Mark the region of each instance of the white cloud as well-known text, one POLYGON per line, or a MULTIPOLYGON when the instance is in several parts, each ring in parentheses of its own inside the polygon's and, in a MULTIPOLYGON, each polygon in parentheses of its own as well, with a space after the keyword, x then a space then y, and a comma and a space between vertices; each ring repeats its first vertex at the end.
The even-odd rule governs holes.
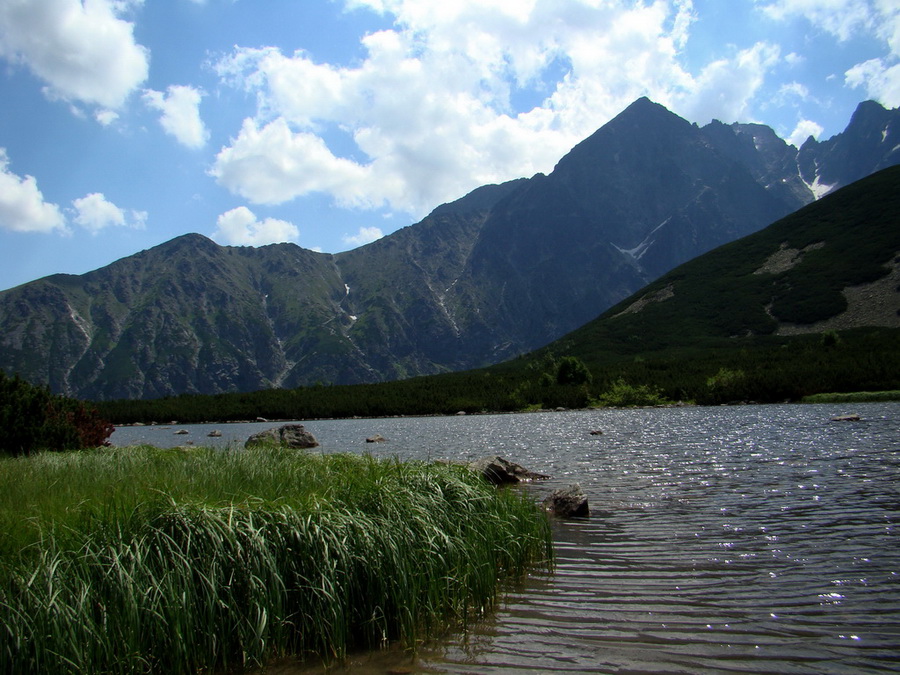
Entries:
POLYGON ((74 222, 85 229, 95 234, 108 227, 131 227, 137 229, 144 229, 148 213, 141 211, 133 211, 127 212, 106 199, 102 193, 90 193, 84 197, 73 200, 74 212, 74 222))
POLYGON ((150 107, 161 112, 160 124, 166 132, 175 137, 178 142, 190 148, 199 149, 208 141, 209 134, 200 116, 199 105, 204 93, 199 90, 189 86, 179 85, 168 86, 166 94, 153 90, 146 90, 143 97, 146 104, 150 107))
POLYGON ((283 116, 260 128, 252 118, 245 120, 239 135, 230 146, 221 150, 210 173, 225 187, 255 203, 277 204, 314 191, 333 193, 344 205, 369 206, 373 205, 363 192, 369 170, 352 161, 334 156, 321 138, 309 132, 293 133, 283 116))
POLYGON ((120 18, 134 5, 140 4, 140 0, 3 0, 0 4, 0 56, 26 64, 33 73, 48 84, 47 95, 65 100, 99 105, 111 109, 120 108, 130 93, 147 78, 149 51, 135 42, 132 23, 120 18))
POLYGON ((760 42, 750 48, 741 50, 731 59, 719 60, 707 65, 693 83, 688 94, 682 97, 681 108, 688 118, 699 123, 704 123, 714 118, 725 122, 744 121, 748 118, 750 105, 755 95, 764 83, 766 73, 779 61, 779 48, 772 44, 760 42))
POLYGON ((0 228, 18 232, 50 232, 54 231, 67 232, 65 217, 57 205, 45 201, 34 177, 27 175, 23 178, 9 171, 7 151, 0 147, 0 228))
POLYGON ((385 236, 380 228, 372 226, 373 227, 360 227, 356 235, 345 235, 341 238, 345 244, 356 246, 360 246, 377 240, 385 236))
POLYGON ((799 148, 810 136, 817 138, 821 135, 824 130, 822 126, 815 122, 810 120, 802 119, 798 123, 793 131, 787 139, 787 142, 799 148))
POLYGON ((879 101, 886 106, 895 107, 900 106, 900 62, 889 67, 884 59, 873 59, 857 65, 846 72, 845 77, 846 84, 853 88, 861 88, 865 89, 867 97, 879 101))
POLYGON ((689 40, 694 14, 691 0, 655 0, 651 2, 560 0, 463 0, 439 3, 428 0, 345 0, 348 8, 365 8, 394 16, 395 26, 363 37, 364 59, 349 67, 316 62, 305 51, 287 55, 274 48, 237 48, 217 65, 221 79, 258 96, 257 117, 245 120, 236 138, 219 152, 210 173, 229 190, 255 203, 280 203, 311 192, 329 193, 339 204, 363 208, 388 208, 420 216, 438 204, 458 197, 479 185, 549 171, 566 151, 644 94, 690 119, 741 119, 779 57, 778 47, 761 42, 691 73, 683 65, 681 51, 689 40), (537 103, 531 109, 515 107, 525 94, 537 103), (335 133, 352 142, 348 143, 335 144, 335 133))
POLYGON ((799 17, 845 42, 857 36, 872 36, 885 43, 890 53, 883 58, 871 59, 856 65, 845 72, 845 84, 853 88, 865 88, 868 96, 888 106, 900 106, 900 3, 894 0, 757 0, 763 11, 771 17, 778 20, 799 17))
POLYGON ((120 116, 114 111, 106 109, 101 109, 96 112, 94 116, 99 123, 104 126, 108 126, 115 122, 120 116))
POLYGON ((217 228, 211 237, 226 245, 249 245, 253 246, 292 241, 297 239, 299 235, 298 227, 289 222, 271 218, 267 218, 261 221, 247 207, 241 206, 220 215, 217 220, 217 228))
POLYGON ((846 41, 860 30, 870 30, 875 19, 875 9, 871 0, 755 0, 765 13, 773 19, 781 21, 794 17, 800 17, 836 36, 840 41, 846 41))

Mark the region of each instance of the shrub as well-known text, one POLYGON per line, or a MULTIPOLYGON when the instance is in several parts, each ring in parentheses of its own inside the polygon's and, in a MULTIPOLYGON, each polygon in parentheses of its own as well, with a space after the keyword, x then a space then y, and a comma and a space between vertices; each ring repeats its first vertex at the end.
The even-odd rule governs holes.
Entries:
POLYGON ((573 356, 564 356, 559 362, 556 373, 556 383, 562 385, 573 385, 590 384, 593 378, 590 371, 581 359, 573 356))
POLYGON ((66 450, 96 447, 105 444, 113 430, 112 425, 101 418, 98 412, 81 401, 51 394, 48 388, 34 386, 16 376, 10 378, 0 371, 0 451, 13 455, 27 455, 39 450, 66 450))
POLYGON ((708 378, 706 384, 709 391, 710 402, 715 403, 746 399, 749 391, 745 371, 741 369, 730 369, 723 366, 718 370, 716 374, 708 378))
POLYGON ((621 378, 612 384, 611 388, 599 396, 596 404, 606 407, 632 407, 641 406, 664 405, 672 402, 663 396, 659 388, 648 385, 631 385, 621 378))

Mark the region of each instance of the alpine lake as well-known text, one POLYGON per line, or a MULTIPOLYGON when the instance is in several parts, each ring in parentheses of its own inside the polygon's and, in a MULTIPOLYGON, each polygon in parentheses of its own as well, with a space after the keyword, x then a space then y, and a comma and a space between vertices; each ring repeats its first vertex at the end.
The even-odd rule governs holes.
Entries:
MULTIPOLYGON (((286 661, 273 664, 264 672, 279 675, 322 673, 883 673, 900 671, 900 445, 900 403, 801 404, 593 410, 496 415, 301 421, 322 445, 310 452, 348 452, 420 460, 469 460, 496 454, 551 478, 523 486, 538 502, 557 488, 578 482, 590 499, 590 517, 553 521, 556 564, 551 572, 537 572, 503 592, 496 609, 463 634, 450 634, 420 645, 415 654, 397 647, 349 655, 342 665, 286 661), (832 420, 849 412, 860 416, 856 421, 832 420), (386 442, 365 442, 378 433, 386 442)), ((261 422, 209 425, 119 427, 110 439, 116 446, 149 443, 163 448, 188 443, 238 449, 251 433, 282 424, 261 422)))

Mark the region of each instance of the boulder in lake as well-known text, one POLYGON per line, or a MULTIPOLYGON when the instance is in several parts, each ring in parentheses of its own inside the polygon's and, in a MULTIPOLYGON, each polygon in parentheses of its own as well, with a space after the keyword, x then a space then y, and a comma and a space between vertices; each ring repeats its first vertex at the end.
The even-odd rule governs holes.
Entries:
POLYGON ((374 435, 366 438, 366 442, 369 443, 385 442, 388 440, 379 434, 374 435))
POLYGON ((480 474, 489 482, 496 485, 543 479, 549 478, 548 476, 530 471, 519 465, 498 456, 487 456, 474 461, 468 464, 470 469, 480 474))
POLYGON ((300 424, 290 424, 270 429, 251 435, 245 443, 245 447, 250 447, 256 445, 274 445, 301 449, 317 447, 319 444, 315 437, 300 424))
POLYGON ((860 421, 861 419, 860 415, 856 414, 845 414, 843 415, 839 415, 831 418, 832 421, 844 422, 847 421, 860 421))
POLYGON ((543 505, 546 510, 558 517, 564 518, 584 516, 589 516, 589 507, 587 497, 579 484, 575 483, 563 488, 557 489, 548 497, 544 500, 543 505))

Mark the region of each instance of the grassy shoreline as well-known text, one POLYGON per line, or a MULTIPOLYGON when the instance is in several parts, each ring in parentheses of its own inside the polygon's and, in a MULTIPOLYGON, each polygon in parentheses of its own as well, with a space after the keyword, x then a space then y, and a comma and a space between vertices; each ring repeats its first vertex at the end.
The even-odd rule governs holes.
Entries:
POLYGON ((0 658, 5 673, 148 672, 180 673, 255 667, 284 654, 340 658, 348 650, 398 640, 410 645, 450 626, 460 626, 494 603, 501 579, 523 575, 532 565, 548 565, 552 555, 548 520, 533 502, 516 490, 494 490, 469 471, 448 465, 378 460, 368 456, 326 455, 271 449, 225 452, 199 448, 188 451, 139 447, 101 449, 77 453, 50 453, 0 460, 0 658))
POLYGON ((880 402, 900 401, 900 390, 892 390, 890 391, 865 391, 841 393, 824 393, 807 396, 802 399, 801 403, 857 403, 880 402))

